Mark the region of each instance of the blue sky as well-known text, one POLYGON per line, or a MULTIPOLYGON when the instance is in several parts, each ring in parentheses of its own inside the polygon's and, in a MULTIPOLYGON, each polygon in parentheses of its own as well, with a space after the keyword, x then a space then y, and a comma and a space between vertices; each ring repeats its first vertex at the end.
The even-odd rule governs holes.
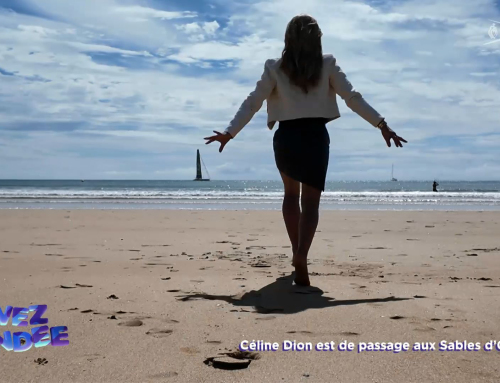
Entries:
POLYGON ((220 155, 216 145, 205 146, 203 138, 215 130, 223 130, 260 77, 265 59, 280 56, 286 24, 295 14, 308 13, 316 17, 324 33, 323 52, 332 53, 353 84, 386 119, 391 127, 410 142, 404 149, 387 148, 378 132, 339 101, 342 117, 329 124, 331 151, 328 180, 388 179, 392 162, 398 179, 500 179, 500 42, 493 43, 487 32, 494 20, 500 21, 499 0, 307 0, 213 0, 209 1, 137 0, 0 0, 0 178, 123 179, 192 179, 195 174, 195 151, 199 148, 213 179, 279 179, 272 151, 272 134, 266 127, 266 105, 220 155))

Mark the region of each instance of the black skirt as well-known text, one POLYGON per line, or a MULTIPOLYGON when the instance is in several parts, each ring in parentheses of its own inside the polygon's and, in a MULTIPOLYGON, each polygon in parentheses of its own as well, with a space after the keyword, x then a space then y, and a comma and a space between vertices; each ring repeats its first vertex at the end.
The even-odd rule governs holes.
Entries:
POLYGON ((281 121, 277 130, 274 135, 273 142, 276 164, 279 171, 299 182, 306 184, 324 192, 329 159, 329 150, 330 140, 326 125, 326 119, 322 118, 303 118, 293 120, 281 121))

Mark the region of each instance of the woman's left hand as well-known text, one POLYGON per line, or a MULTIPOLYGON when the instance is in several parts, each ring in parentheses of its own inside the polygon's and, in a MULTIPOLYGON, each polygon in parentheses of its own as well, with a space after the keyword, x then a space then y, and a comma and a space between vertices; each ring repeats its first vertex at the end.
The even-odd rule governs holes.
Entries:
POLYGON ((407 143, 407 141, 401 137, 396 134, 393 130, 386 125, 385 127, 381 128, 381 132, 384 139, 385 140, 388 147, 391 147, 391 139, 393 140, 397 148, 398 147, 403 147, 402 142, 407 143))
POLYGON ((222 152, 225 146, 229 141, 233 137, 228 133, 222 133, 215 131, 213 132, 217 134, 216 135, 208 137, 203 138, 208 141, 205 144, 209 144, 215 141, 217 141, 221 143, 219 150, 219 152, 222 152))

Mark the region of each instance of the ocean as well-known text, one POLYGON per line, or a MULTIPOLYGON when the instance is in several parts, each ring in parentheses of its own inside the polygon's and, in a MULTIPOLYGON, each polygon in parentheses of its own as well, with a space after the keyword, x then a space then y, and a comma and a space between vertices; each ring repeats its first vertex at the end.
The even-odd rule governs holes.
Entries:
MULTIPOLYGON (((283 193, 282 181, 219 181, 197 182, 191 181, 95 180, 5 180, 0 180, 0 209, 188 209, 211 210, 280 210, 283 193)), ((328 181, 322 198, 321 210, 472 210, 476 211, 491 210, 500 210, 500 181, 440 181, 437 193, 432 191, 432 181, 381 181, 328 181)))

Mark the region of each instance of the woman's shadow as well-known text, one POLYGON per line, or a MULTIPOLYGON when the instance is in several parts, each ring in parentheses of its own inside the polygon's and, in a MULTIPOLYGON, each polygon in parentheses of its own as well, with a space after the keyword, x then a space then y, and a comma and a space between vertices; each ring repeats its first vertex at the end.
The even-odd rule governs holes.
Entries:
POLYGON ((320 309, 329 307, 370 303, 381 303, 408 300, 414 298, 399 298, 392 296, 381 298, 366 299, 338 300, 334 298, 323 296, 324 292, 320 289, 316 287, 301 287, 293 285, 294 273, 285 277, 280 277, 273 282, 257 291, 255 290, 237 295, 215 295, 203 293, 192 293, 176 297, 181 301, 186 301, 202 299, 209 300, 217 300, 224 301, 238 307, 252 307, 256 313, 264 314, 275 313, 292 314, 304 311, 308 309, 320 309))

